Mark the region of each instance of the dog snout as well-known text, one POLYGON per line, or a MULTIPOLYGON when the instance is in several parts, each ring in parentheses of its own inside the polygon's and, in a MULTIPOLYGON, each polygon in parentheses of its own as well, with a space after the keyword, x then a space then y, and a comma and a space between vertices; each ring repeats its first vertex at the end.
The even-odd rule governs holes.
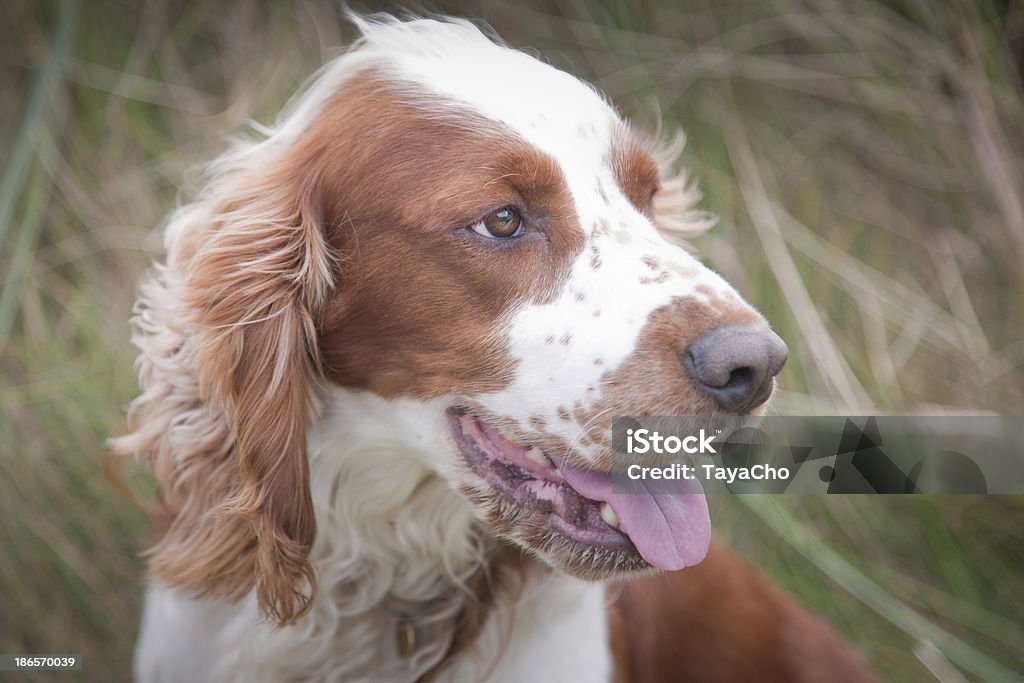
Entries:
POLYGON ((681 356, 686 373, 698 389, 713 398, 722 409, 737 413, 745 413, 763 403, 771 396, 775 377, 782 369, 788 357, 788 348, 784 341, 764 323, 728 325, 715 328, 690 343, 681 356))

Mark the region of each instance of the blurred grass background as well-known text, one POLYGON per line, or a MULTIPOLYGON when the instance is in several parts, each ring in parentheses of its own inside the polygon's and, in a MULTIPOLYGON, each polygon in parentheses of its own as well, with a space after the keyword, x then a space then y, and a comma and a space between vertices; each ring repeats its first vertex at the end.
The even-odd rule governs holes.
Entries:
MULTIPOLYGON (((1005 2, 898 0, 730 0, 585 2, 581 0, 438 2, 425 8, 487 19, 512 46, 534 48, 555 64, 597 83, 630 117, 654 127, 659 109, 667 128, 684 126, 691 139, 685 156, 721 223, 696 245, 771 320, 793 349, 775 408, 778 413, 1022 413, 1024 398, 1024 5, 1005 2)), ((25 676, 25 680, 126 680, 129 674, 148 528, 144 515, 110 489, 97 467, 104 439, 120 427, 123 407, 136 393, 127 325, 137 278, 159 251, 159 226, 196 163, 211 159, 249 119, 268 123, 301 81, 353 35, 331 3, 223 2, 41 2, 10 0, 0 4, 0 562, 0 652, 82 653, 86 672, 25 676)), ((1017 497, 776 498, 712 501, 718 534, 839 627, 888 681, 1019 680, 1024 668, 1024 500, 1017 497)))

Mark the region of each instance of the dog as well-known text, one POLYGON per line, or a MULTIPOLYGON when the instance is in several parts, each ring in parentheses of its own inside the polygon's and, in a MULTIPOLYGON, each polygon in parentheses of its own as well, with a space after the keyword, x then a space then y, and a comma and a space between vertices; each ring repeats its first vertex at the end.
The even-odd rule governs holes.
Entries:
POLYGON ((763 413, 787 354, 785 344, 731 286, 661 232, 687 235, 709 227, 696 188, 672 168, 680 149, 636 132, 592 86, 517 50, 464 19, 352 16, 363 37, 317 73, 262 139, 239 142, 210 165, 203 191, 171 215, 165 233, 166 258, 142 285, 134 323, 142 393, 131 406, 128 432, 111 443, 119 454, 141 454, 151 462, 170 521, 153 550, 135 664, 137 681, 447 681, 822 680, 872 680, 863 665, 825 626, 759 580, 737 557, 712 547, 707 502, 698 489, 664 502, 652 495, 614 496, 609 488, 611 415, 757 415, 763 413))

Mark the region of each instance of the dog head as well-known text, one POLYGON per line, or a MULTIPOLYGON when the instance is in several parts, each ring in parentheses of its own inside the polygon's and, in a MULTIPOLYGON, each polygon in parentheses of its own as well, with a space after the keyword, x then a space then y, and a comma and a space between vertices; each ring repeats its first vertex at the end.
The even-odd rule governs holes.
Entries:
MULTIPOLYGON (((312 574, 306 556, 315 534, 304 435, 317 384, 370 393, 409 413, 406 437, 430 467, 453 483, 494 533, 537 553, 552 565, 582 577, 605 578, 657 566, 670 569, 696 563, 706 551, 710 526, 703 496, 683 496, 670 506, 642 496, 616 500, 606 494, 611 415, 744 414, 763 409, 786 355, 784 344, 725 281, 658 231, 704 227, 693 188, 669 173, 660 149, 626 123, 594 88, 536 59, 503 46, 464 21, 356 19, 365 34, 355 48, 326 67, 265 141, 237 148, 216 164, 208 191, 170 223, 164 286, 179 292, 180 341, 167 351, 188 360, 201 401, 189 409, 226 415, 226 428, 203 436, 224 465, 219 488, 179 519, 155 557, 157 570, 177 583, 242 591, 255 586, 265 609, 284 622, 301 613, 312 574)), ((174 479, 183 490, 190 460, 175 454, 174 479)), ((159 371, 159 359, 144 360, 144 370, 159 371)), ((153 448, 176 448, 164 437, 153 448)))

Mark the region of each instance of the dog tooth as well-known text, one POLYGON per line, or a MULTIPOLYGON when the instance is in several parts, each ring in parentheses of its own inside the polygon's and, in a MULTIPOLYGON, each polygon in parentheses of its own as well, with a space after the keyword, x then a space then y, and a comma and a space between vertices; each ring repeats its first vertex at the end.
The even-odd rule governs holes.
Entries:
POLYGON ((600 505, 600 516, 608 525, 615 527, 619 527, 619 523, 615 513, 607 502, 602 502, 600 505))
POLYGON ((530 460, 545 467, 550 467, 550 463, 548 459, 540 449, 536 447, 531 447, 525 451, 525 456, 530 460))

